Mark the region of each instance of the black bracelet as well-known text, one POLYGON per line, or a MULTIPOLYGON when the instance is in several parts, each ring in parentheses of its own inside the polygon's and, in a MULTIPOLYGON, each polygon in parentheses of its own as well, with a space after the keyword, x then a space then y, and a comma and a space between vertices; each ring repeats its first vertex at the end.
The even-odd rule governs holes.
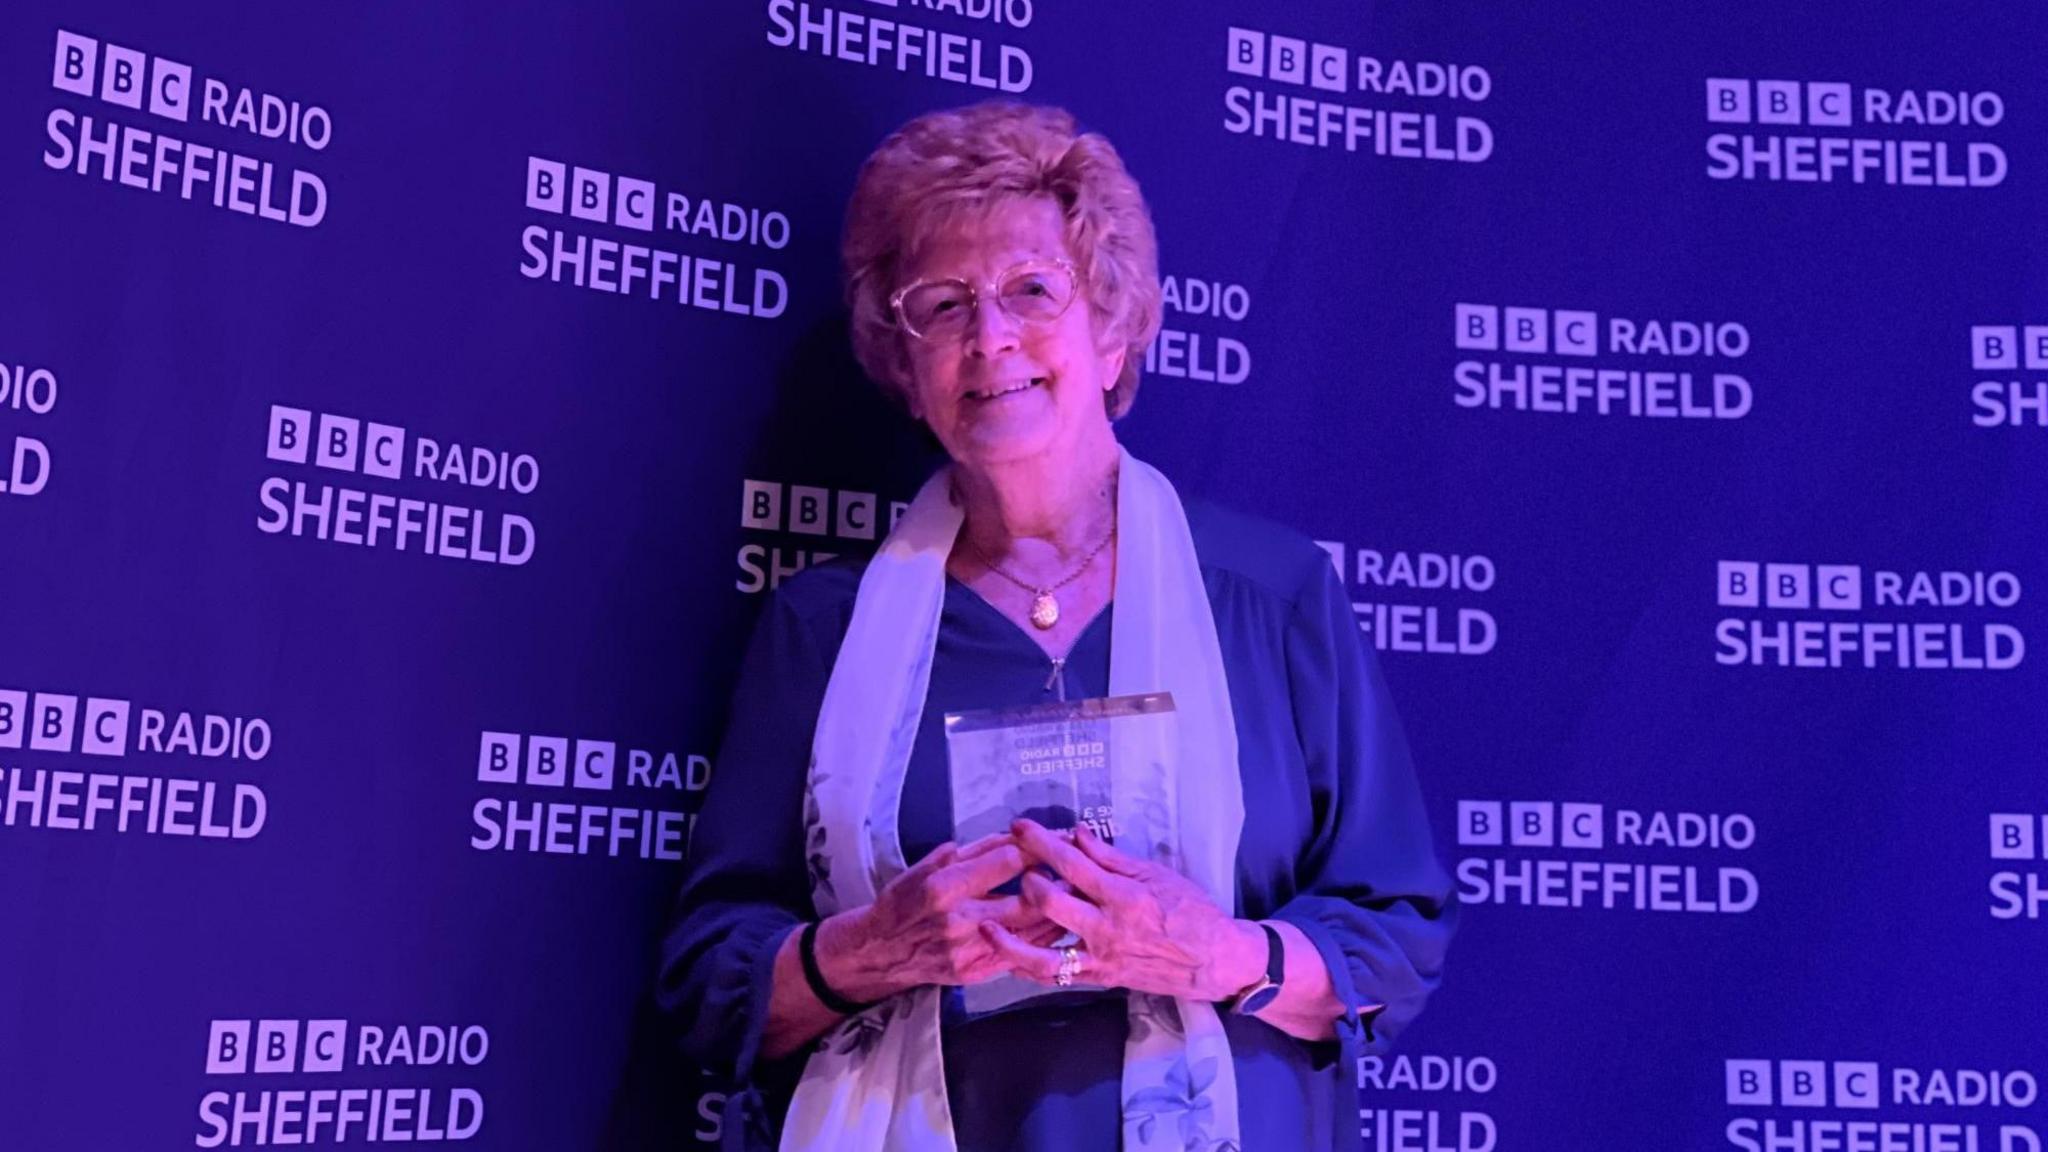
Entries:
POLYGON ((848 1000, 833 991, 826 982, 818 965, 815 953, 815 939, 819 921, 807 922, 800 935, 799 948, 801 964, 808 985, 813 994, 825 1007, 842 1016, 855 1016, 871 1007, 873 1003, 859 1003, 848 1000))

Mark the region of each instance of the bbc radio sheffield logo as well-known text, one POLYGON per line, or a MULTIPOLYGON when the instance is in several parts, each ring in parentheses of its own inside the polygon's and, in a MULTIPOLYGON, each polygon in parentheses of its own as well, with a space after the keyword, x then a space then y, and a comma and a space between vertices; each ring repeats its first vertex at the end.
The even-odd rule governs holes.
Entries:
POLYGON ((0 362, 0 497, 35 497, 46 490, 51 476, 51 457, 48 442, 39 436, 7 432, 7 426, 20 419, 41 432, 43 419, 52 416, 58 404, 58 376, 48 367, 15 362, 0 362))
POLYGON ((51 84, 62 96, 45 118, 48 143, 41 159, 47 168, 269 222, 311 229, 326 219, 328 186, 314 171, 239 151, 248 146, 297 160, 324 152, 334 138, 333 119, 324 106, 198 73, 192 64, 66 30, 57 30, 51 84), (194 127, 214 142, 208 144, 186 137, 194 127))
POLYGON ((2024 594, 2019 576, 2007 570, 1868 571, 1854 564, 1809 564, 1743 560, 1718 562, 1716 580, 1716 605, 1745 612, 1722 617, 1715 625, 1716 661, 1719 665, 1810 669, 2009 671, 2022 665, 2026 650, 2025 635, 2000 615, 2017 608, 2024 594))
POLYGON ((1390 551, 1319 540, 1341 579, 1371 599, 1351 601, 1361 631, 1379 652, 1479 657, 1493 653, 1499 640, 1499 625, 1492 611, 1479 603, 1496 589, 1499 573, 1494 561, 1484 554, 1390 551))
POLYGON ((120 696, 0 687, 0 824, 10 831, 33 829, 97 836, 144 835, 217 843, 250 840, 264 831, 269 811, 268 796, 257 783, 162 774, 152 770, 160 759, 184 765, 250 766, 267 760, 276 746, 272 727, 264 718, 166 708, 120 696))
POLYGON ((1142 367, 1146 374, 1200 382, 1234 385, 1245 383, 1252 374, 1252 352, 1238 335, 1252 308, 1251 292, 1241 283, 1167 274, 1161 277, 1162 309, 1170 323, 1163 325, 1146 351, 1142 367))
POLYGON ((1593 912, 1749 913, 1757 907, 1761 889, 1754 871, 1725 861, 1751 851, 1758 839, 1757 823, 1746 814, 1649 811, 1609 807, 1599 802, 1460 800, 1457 806, 1457 843, 1462 850, 1490 849, 1461 857, 1454 868, 1463 902, 1593 912))
POLYGON ((529 224, 522 229, 520 273, 524 278, 625 297, 639 297, 730 316, 769 320, 783 316, 788 304, 788 280, 774 269, 739 264, 701 252, 692 254, 642 241, 656 235, 685 238, 695 245, 778 253, 791 241, 791 222, 781 211, 723 201, 672 188, 664 190, 648 179, 531 155, 526 162, 525 207, 550 218, 546 224, 529 224), (616 237, 597 234, 598 227, 616 232, 616 237))
POLYGON ((750 540, 739 546, 736 561, 740 574, 734 586, 740 593, 755 594, 770 591, 806 568, 835 558, 845 543, 866 554, 892 529, 909 506, 904 502, 883 502, 876 492, 781 483, 777 481, 745 479, 741 490, 740 526, 749 532, 771 536, 772 542, 750 540), (830 551, 817 545, 838 543, 830 551))
POLYGON ((1465 355, 1454 365, 1452 399, 1460 408, 1584 417, 1710 420, 1736 420, 1749 415, 1755 399, 1752 383, 1732 369, 1752 351, 1752 337, 1746 325, 1732 321, 1637 319, 1574 309, 1471 303, 1454 304, 1454 348, 1465 355))
POLYGON ((1854 86, 1846 82, 1711 77, 1705 81, 1706 121, 1721 128, 1706 138, 1707 176, 1717 180, 1731 180, 1970 189, 1992 188, 2005 182, 2009 161, 2003 147, 1985 137, 2006 122, 2006 103, 1996 91, 1900 90, 1854 86))
POLYGON ((1970 335, 1970 364, 1978 378, 1971 391, 1974 427, 2027 426, 2048 429, 2048 324, 1971 326, 1970 335))
POLYGON ((1031 28, 1037 15, 1035 0, 868 0, 860 6, 796 0, 768 0, 766 42, 773 48, 952 85, 1014 95, 1029 91, 1034 79, 1034 59, 1013 37, 1031 28))
POLYGON ((1357 1070, 1361 1132, 1366 1152, 1503 1152, 1499 1129, 1486 1099, 1500 1087, 1499 1063, 1485 1055, 1402 1054, 1361 1056, 1357 1070))
POLYGON ((621 746, 614 741, 485 730, 481 735, 475 777, 496 792, 518 789, 527 796, 484 795, 473 804, 470 846, 478 851, 682 861, 696 816, 673 808, 604 803, 619 793, 646 797, 651 803, 705 790, 711 779, 711 762, 705 755, 666 753, 621 746))
POLYGON ((345 1019, 241 1019, 210 1020, 204 1060, 205 1091, 200 1097, 194 1145, 200 1148, 414 1142, 461 1142, 477 1137, 485 1123, 485 1097, 476 1087, 446 1081, 462 1079, 484 1065, 492 1049, 489 1033, 482 1025, 353 1025, 345 1019), (214 1087, 225 1080, 237 1087, 214 1087))
POLYGON ((2041 1100, 2037 1075, 2023 1068, 1888 1067, 1874 1061, 1746 1058, 1722 1062, 1726 1106, 1736 1111, 1723 1128, 1728 1146, 1747 1152, 2045 1152, 2038 1122, 2031 1117, 2041 1100))
POLYGON ((1991 917, 1998 920, 2038 922, 2048 917, 2048 814, 1995 813, 1990 816, 1990 856, 1998 868, 1989 881, 1991 917))
POLYGON ((1226 29, 1225 73, 1240 78, 1224 91, 1224 130, 1234 134, 1312 148, 1337 149, 1381 158, 1481 164, 1494 154, 1495 131, 1476 111, 1493 94, 1493 77, 1485 67, 1471 64, 1383 59, 1336 45, 1235 26, 1226 29), (1371 103, 1348 103, 1354 95, 1371 103))
POLYGON ((271 405, 264 456, 274 465, 291 465, 312 475, 313 480, 268 476, 259 484, 257 528, 267 535, 303 538, 330 544, 511 567, 523 566, 532 559, 536 545, 535 526, 523 515, 446 502, 445 491, 465 500, 482 498, 504 501, 533 496, 540 483, 540 463, 532 454, 408 433, 403 426, 283 405, 271 405), (322 472, 351 475, 376 488, 329 483, 319 477, 322 472), (411 489, 443 498, 418 498, 403 494, 411 489))

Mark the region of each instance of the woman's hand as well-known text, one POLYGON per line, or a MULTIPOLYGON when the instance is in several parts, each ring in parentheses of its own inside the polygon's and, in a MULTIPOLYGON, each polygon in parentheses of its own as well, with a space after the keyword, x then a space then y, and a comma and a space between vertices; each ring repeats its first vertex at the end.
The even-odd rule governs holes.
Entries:
POLYGON ((1010 833, 997 833, 960 848, 948 841, 888 883, 872 905, 827 918, 819 927, 816 950, 821 973, 833 991, 855 1001, 874 1001, 922 985, 975 985, 1008 973, 1011 966, 980 928, 984 922, 1000 925, 1012 938, 1047 944, 1065 931, 1016 896, 994 896, 992 891, 1020 875, 1030 862, 1010 833))
MULTIPOLYGON (((1047 864, 1060 877, 1058 882, 1035 870, 1024 875, 1022 902, 1028 913, 1040 915, 1082 937, 1083 967, 1077 978, 1087 983, 1199 1000, 1221 1001, 1237 994, 1264 974, 1267 952, 1264 934, 1256 925, 1231 918, 1192 881, 1165 866, 1135 858, 1106 843, 1084 825, 1076 826, 1072 839, 1022 819, 1012 826, 1016 842, 1033 863, 1047 864)), ((1012 931, 993 917, 982 929, 1004 966, 1039 983, 1055 983, 1061 953, 1012 931)))
MULTIPOLYGON (((1007 973, 1011 967, 979 929, 985 917, 1005 925, 1012 938, 1043 946, 1066 932, 1014 897, 996 897, 990 893, 1021 873, 1030 863, 1009 832, 985 837, 961 849, 946 843, 886 885, 873 904, 829 917, 819 924, 815 942, 816 959, 827 986, 842 997, 859 1002, 877 1001, 926 984, 976 984, 1007 973)), ((801 967, 799 931, 787 934, 775 957, 767 1018, 763 1028, 761 1054, 770 1060, 787 1057, 842 1019, 813 995, 801 967)))

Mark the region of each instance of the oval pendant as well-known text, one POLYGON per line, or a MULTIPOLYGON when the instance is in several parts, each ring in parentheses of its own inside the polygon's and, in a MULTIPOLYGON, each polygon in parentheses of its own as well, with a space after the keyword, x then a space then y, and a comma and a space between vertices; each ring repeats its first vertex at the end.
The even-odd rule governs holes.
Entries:
POLYGON ((1030 622, 1041 631, 1051 629, 1058 622, 1060 614, 1058 604, 1050 593, 1040 593, 1035 597, 1030 614, 1030 622))

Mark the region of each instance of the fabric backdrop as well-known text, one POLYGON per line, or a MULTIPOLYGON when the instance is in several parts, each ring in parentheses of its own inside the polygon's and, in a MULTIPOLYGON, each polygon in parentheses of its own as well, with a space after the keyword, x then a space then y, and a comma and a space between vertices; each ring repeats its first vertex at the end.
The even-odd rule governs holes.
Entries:
POLYGON ((920 111, 1002 95, 1065 105, 1118 146, 1155 210, 1169 297, 1126 442, 1190 492, 1277 519, 1325 543, 1395 691, 1467 917, 1444 987, 1415 1029, 1360 1068, 1361 1125, 1374 1152, 1880 1148, 2042 1152, 2048 1069, 2048 676, 2048 85, 2038 4, 1469 5, 1038 0, 642 0, 621 4, 164 5, 110 0, 17 0, 0 13, 0 1109, 0 1145, 43 1152, 433 1139, 492 1149, 671 1149, 715 1141, 720 1087, 681 1062, 649 1000, 655 945, 717 744, 739 648, 767 589, 824 555, 868 550, 933 460, 853 368, 836 283, 836 238, 856 165, 888 130, 920 111))

